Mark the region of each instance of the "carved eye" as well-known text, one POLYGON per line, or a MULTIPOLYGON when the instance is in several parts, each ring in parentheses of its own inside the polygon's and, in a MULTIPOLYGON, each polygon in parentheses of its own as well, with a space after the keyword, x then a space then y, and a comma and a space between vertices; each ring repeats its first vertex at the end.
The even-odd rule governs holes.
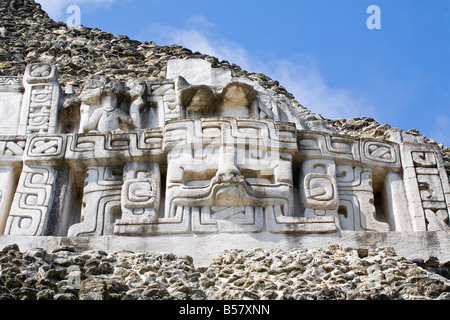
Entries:
POLYGON ((275 177, 273 171, 274 170, 262 170, 244 169, 240 169, 241 172, 247 182, 247 183, 252 184, 259 185, 270 185, 275 184, 275 177))
POLYGON ((211 181, 217 173, 217 169, 208 169, 203 171, 185 170, 184 173, 184 182, 186 186, 199 187, 205 187, 209 185, 211 181))

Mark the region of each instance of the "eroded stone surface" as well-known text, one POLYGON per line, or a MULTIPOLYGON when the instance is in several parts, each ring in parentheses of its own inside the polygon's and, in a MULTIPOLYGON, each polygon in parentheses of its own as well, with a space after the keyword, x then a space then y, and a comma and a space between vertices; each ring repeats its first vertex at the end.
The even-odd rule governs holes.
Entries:
POLYGON ((376 300, 380 299, 401 300, 449 300, 450 296, 449 266, 436 260, 413 262, 396 255, 392 248, 367 249, 332 246, 327 249, 293 250, 289 251, 256 249, 247 251, 241 250, 228 250, 218 255, 208 267, 197 268, 190 256, 176 256, 170 253, 148 254, 125 251, 108 254, 102 251, 89 251, 78 253, 71 247, 62 247, 50 252, 43 249, 36 249, 22 252, 16 244, 3 248, 0 254, 0 300, 175 300, 179 299, 210 300, 281 300, 286 299, 309 300, 376 300), (438 271, 441 275, 427 270, 438 271))
MULTIPOLYGON (((304 236, 329 235, 338 240, 344 232, 353 232, 356 242, 358 232, 383 236, 393 232, 413 234, 440 254, 447 246, 423 234, 450 231, 449 151, 413 130, 402 132, 368 118, 327 120, 302 106, 276 82, 260 74, 246 72, 234 65, 175 46, 163 47, 84 27, 71 28, 51 20, 34 1, 0 1, 2 20, 0 27, 0 108, 11 121, 0 120, 0 234, 12 237, 90 237, 99 248, 103 245, 102 237, 177 237, 181 243, 186 237, 229 238, 235 235, 259 235, 259 241, 274 242, 284 235, 300 245, 304 236)), ((265 294, 245 287, 250 270, 239 271, 229 283, 247 289, 238 292, 221 281, 239 265, 229 270, 216 263, 217 272, 213 291, 199 286, 194 290, 200 297, 305 298, 306 292, 279 287, 271 264, 252 266, 267 277, 259 286, 270 291, 265 294)), ((108 278, 90 279, 81 279, 80 298, 110 298, 122 286, 108 278)), ((43 299, 54 297, 69 299, 73 293, 51 286, 37 292, 26 290, 26 294, 43 299)), ((100 256, 88 264, 90 271, 110 273, 112 266, 97 260, 109 254, 96 252, 100 256)), ((153 284, 159 295, 172 297, 170 287, 184 280, 177 279, 167 285, 153 284)), ((324 280, 317 288, 336 298, 353 298, 350 293, 326 289, 324 280)), ((48 277, 61 280, 65 273, 59 269, 50 272, 48 277)), ((3 285, 10 290, 21 286, 16 278, 3 285)), ((385 277, 377 266, 371 269, 380 282, 385 277)), ((139 297, 143 288, 130 288, 130 296, 139 297)), ((384 293, 389 297, 409 297, 404 293, 384 293)), ((82 270, 73 269, 70 278, 81 276, 82 270)), ((181 295, 191 293, 189 286, 183 286, 181 295)), ((366 289, 354 284, 361 293, 366 289)), ((39 273, 48 274, 45 266, 39 273)))

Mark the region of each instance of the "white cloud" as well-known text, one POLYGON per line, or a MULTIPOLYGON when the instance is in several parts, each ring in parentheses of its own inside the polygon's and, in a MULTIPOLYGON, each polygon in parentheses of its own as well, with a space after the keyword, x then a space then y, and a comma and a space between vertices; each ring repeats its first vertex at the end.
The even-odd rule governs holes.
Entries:
MULTIPOLYGON (((238 65, 245 69, 251 67, 249 56, 246 50, 237 44, 233 42, 216 35, 216 33, 211 31, 215 29, 215 25, 201 16, 195 16, 188 19, 188 26, 185 28, 176 28, 155 24, 151 25, 149 28, 150 33, 155 36, 151 39, 159 44, 164 44, 168 45, 175 44, 180 45, 196 52, 216 57, 220 60, 225 60, 238 65)), ((147 36, 142 33, 138 38, 144 38, 147 36)))
POLYGON ((450 117, 449 117, 445 115, 441 114, 435 118, 433 129, 428 133, 424 133, 426 134, 428 138, 436 140, 437 143, 444 143, 445 147, 450 147, 450 140, 448 136, 448 131, 450 127, 450 117))
POLYGON ((273 77, 291 93, 295 96, 298 101, 307 108, 329 119, 345 118, 366 117, 376 118, 375 107, 363 97, 348 90, 340 88, 334 88, 328 85, 315 64, 307 59, 302 61, 290 61, 286 60, 276 62, 272 73, 273 77))
POLYGON ((112 4, 115 0, 35 0, 38 2, 51 18, 57 21, 64 21, 71 15, 67 12, 67 8, 72 5, 86 5, 86 7, 89 7, 89 10, 94 10, 100 7, 104 6, 108 6, 112 4))
MULTIPOLYGON (((245 70, 259 73, 263 73, 277 81, 296 97, 299 103, 312 111, 330 119, 343 118, 366 117, 366 116, 376 118, 375 109, 368 100, 345 89, 332 87, 328 85, 311 57, 298 56, 290 59, 266 61, 249 53, 243 46, 223 38, 217 31, 215 25, 202 16, 195 16, 188 19, 188 28, 177 28, 159 25, 152 25, 149 29, 151 35, 157 38, 150 39, 160 44, 177 44, 198 52, 216 57, 221 60, 225 60, 238 65, 245 70)), ((142 34, 138 38, 145 38, 142 34)))

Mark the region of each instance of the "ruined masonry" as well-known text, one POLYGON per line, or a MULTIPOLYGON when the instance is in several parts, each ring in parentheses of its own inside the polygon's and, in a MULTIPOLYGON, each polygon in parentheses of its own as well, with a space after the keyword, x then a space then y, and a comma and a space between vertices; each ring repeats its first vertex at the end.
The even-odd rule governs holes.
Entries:
POLYGON ((102 76, 90 76, 79 94, 74 94, 70 84, 59 84, 56 67, 46 63, 29 64, 23 77, 0 77, 0 235, 0 243, 19 243, 22 248, 68 244, 88 248, 183 252, 201 260, 211 258, 227 248, 279 247, 285 248, 320 246, 339 243, 370 246, 390 245, 407 257, 436 256, 444 260, 450 259, 449 215, 450 188, 440 149, 436 145, 406 141, 390 141, 337 135, 320 122, 305 121, 298 108, 246 77, 233 78, 231 71, 212 67, 207 61, 196 59, 169 61, 166 80, 136 79, 125 82, 102 76))

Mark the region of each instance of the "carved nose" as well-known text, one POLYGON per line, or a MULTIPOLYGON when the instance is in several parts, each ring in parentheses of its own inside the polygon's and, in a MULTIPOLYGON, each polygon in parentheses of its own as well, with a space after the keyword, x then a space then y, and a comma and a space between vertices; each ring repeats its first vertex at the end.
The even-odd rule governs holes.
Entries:
POLYGON ((218 180, 219 183, 230 182, 239 182, 240 179, 244 179, 241 173, 237 167, 231 164, 228 165, 226 165, 219 169, 216 175, 219 181, 218 180))

